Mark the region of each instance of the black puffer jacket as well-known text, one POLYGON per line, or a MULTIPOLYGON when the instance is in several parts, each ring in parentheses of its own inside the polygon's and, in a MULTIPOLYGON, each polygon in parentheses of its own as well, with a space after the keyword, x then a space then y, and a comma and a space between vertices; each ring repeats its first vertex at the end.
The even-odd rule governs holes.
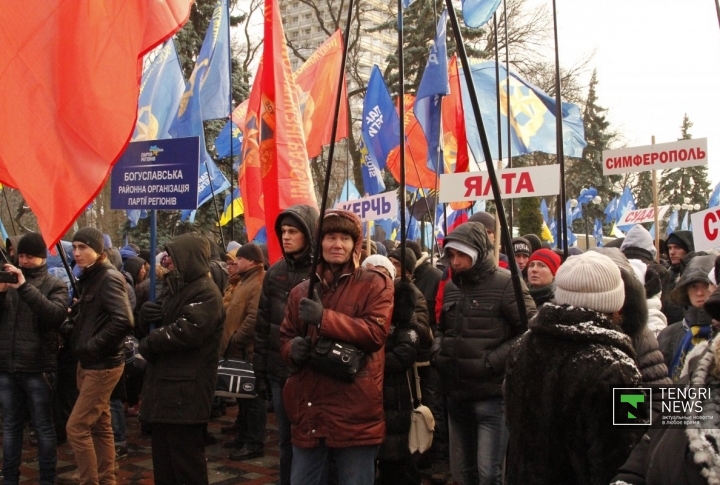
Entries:
POLYGON ((218 352, 223 329, 224 313, 221 294, 209 274, 209 243, 206 238, 193 234, 184 234, 173 239, 165 246, 176 267, 164 277, 168 292, 162 304, 162 326, 154 330, 140 344, 138 351, 148 362, 143 388, 143 399, 140 412, 143 419, 149 422, 184 424, 196 424, 205 423, 209 420, 217 376, 218 352))
POLYGON ((423 256, 418 262, 413 274, 413 281, 415 285, 422 293, 426 301, 429 318, 429 324, 433 332, 436 330, 435 301, 437 295, 439 284, 442 278, 442 271, 432 265, 426 260, 427 256, 423 256))
POLYGON ((506 416, 510 435, 508 447, 507 480, 508 485, 543 484, 603 485, 608 483, 619 466, 625 461, 644 432, 643 426, 613 426, 612 387, 630 388, 641 387, 640 373, 635 364, 631 340, 607 316, 590 310, 546 303, 529 325, 530 329, 512 350, 509 360, 505 385, 506 416))
MULTIPOLYGON (((468 222, 459 226, 446 237, 446 243, 453 240, 461 242, 478 250, 477 262, 471 269, 459 272, 452 271, 452 281, 447 283, 444 288, 443 305, 435 346, 439 343, 440 349, 434 360, 434 364, 441 376, 443 392, 456 401, 473 401, 502 396, 501 387, 504 378, 506 362, 510 348, 527 329, 520 320, 517 303, 509 271, 495 266, 492 251, 484 226, 480 223, 468 222)), ((528 319, 536 314, 536 308, 525 284, 521 282, 528 319)))
POLYGON ((285 314, 285 306, 291 290, 299 283, 309 277, 312 265, 313 237, 319 215, 315 208, 304 205, 294 205, 279 214, 275 229, 282 248, 282 237, 281 222, 285 216, 290 215, 298 221, 306 241, 306 248, 297 259, 283 253, 283 258, 271 266, 265 276, 260 297, 256 326, 255 361, 254 359, 255 371, 259 378, 272 378, 284 382, 289 372, 280 355, 280 342, 279 329, 285 314))
POLYGON ((84 270, 78 281, 80 298, 72 308, 72 313, 75 325, 70 341, 71 348, 83 369, 97 370, 114 368, 123 364, 125 360, 123 341, 135 325, 128 295, 124 276, 112 266, 110 262, 106 260, 94 264, 84 270))
POLYGON ((21 268, 27 281, 17 289, 10 288, 0 294, 0 372, 52 372, 57 370, 58 331, 67 314, 68 288, 61 280, 49 274, 46 265, 42 265, 36 268, 21 268))

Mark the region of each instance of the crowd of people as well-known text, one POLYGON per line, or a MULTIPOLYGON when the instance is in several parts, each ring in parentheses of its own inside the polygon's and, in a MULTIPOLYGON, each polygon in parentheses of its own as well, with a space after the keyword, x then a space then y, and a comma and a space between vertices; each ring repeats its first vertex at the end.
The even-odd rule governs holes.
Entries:
POLYGON ((263 457, 268 400, 278 421, 279 484, 419 485, 423 474, 433 483, 480 484, 720 484, 720 338, 714 338, 720 318, 720 257, 712 252, 694 252, 692 233, 676 230, 657 248, 649 232, 640 224, 606 247, 583 252, 572 247, 568 256, 531 235, 511 239, 513 261, 496 248, 495 217, 482 211, 447 234, 436 258, 415 241, 366 241, 360 220, 350 212, 329 209, 320 221, 316 208, 299 205, 284 209, 274 224, 283 257, 270 262, 262 245, 232 243, 223 249, 208 237, 188 233, 168 240, 157 255, 130 244, 118 249, 97 228, 78 229, 69 247, 72 276, 35 232, 5 241, 8 259, 0 287, 0 401, 3 421, 3 483, 18 484, 24 424, 29 418, 37 436, 40 484, 72 479, 81 484, 114 484, 116 461, 126 455, 125 413, 136 414, 151 437, 154 480, 158 484, 208 484, 205 448, 210 439, 206 425, 228 402, 215 394, 219 358, 230 357, 253 362, 257 397, 237 400, 237 421, 222 429, 233 437, 223 444, 233 461, 263 457), (613 425, 612 389, 692 385, 710 387, 703 425, 678 428, 613 425), (435 417, 434 442, 425 453, 411 453, 408 443, 412 412, 422 401, 435 417), (69 442, 78 470, 56 478, 57 444, 69 442), (516 265, 520 288, 516 288, 510 265, 516 265), (151 264, 158 277, 151 289, 151 264))

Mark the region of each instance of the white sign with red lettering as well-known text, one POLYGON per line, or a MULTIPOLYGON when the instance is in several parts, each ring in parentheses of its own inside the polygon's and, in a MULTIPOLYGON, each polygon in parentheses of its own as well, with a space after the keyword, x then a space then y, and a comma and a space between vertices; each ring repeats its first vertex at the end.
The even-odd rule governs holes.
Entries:
MULTIPOLYGON (((644 209, 640 209, 626 212, 617 223, 618 226, 640 223, 650 222, 654 222, 655 218, 654 213, 654 207, 644 209)), ((668 210, 670 206, 667 205, 658 207, 658 219, 662 219, 668 210)))
POLYGON ((703 211, 694 213, 690 215, 692 225, 694 242, 694 250, 699 251, 708 250, 720 247, 720 207, 714 207, 703 211))
POLYGON ((657 144, 649 146, 633 147, 614 150, 603 150, 603 175, 609 175, 666 169, 690 167, 695 166, 704 166, 708 164, 707 147, 707 138, 680 140, 676 142, 657 144))
MULTIPOLYGON (((498 182, 503 199, 555 195, 559 194, 559 165, 547 165, 541 166, 506 169, 497 172, 498 182)), ((493 199, 492 186, 488 172, 466 172, 460 173, 444 174, 440 176, 440 187, 439 202, 444 203, 493 199)))

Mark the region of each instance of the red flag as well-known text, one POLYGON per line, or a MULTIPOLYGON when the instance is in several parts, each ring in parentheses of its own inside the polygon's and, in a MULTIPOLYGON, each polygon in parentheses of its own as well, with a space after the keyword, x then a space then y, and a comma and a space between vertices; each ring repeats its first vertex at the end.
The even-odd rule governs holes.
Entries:
MULTIPOLYGON (((305 62, 294 74, 300 101, 308 157, 313 158, 320 155, 322 151, 322 146, 330 143, 333 125, 335 121, 334 116, 335 103, 337 95, 337 83, 341 67, 343 48, 342 32, 338 30, 323 43, 305 62)), ((347 97, 346 83, 343 81, 337 131, 335 141, 348 137, 347 97)))
POLYGON ((262 171, 260 163, 260 150, 259 119, 261 91, 261 81, 263 74, 263 64, 261 60, 248 100, 239 106, 235 111, 240 110, 244 103, 246 112, 242 126, 243 134, 242 155, 239 176, 239 185, 244 207, 244 214, 248 240, 252 241, 256 236, 258 232, 265 224, 264 198, 262 184, 262 171))
POLYGON ((188 18, 192 0, 133 1, 119 0, 58 0, 43 3, 41 8, 30 7, 26 1, 12 0, 3 3, 3 12, 0 16, 0 134, 0 182, 19 189, 36 216, 45 241, 50 247, 57 242, 101 189, 113 165, 127 145, 135 126, 141 69, 141 56, 176 32, 188 18))
POLYGON ((262 87, 260 114, 260 161, 262 172, 262 187, 264 195, 265 222, 269 255, 271 261, 275 261, 282 253, 274 230, 275 220, 281 211, 294 204, 305 204, 317 207, 314 185, 311 177, 295 81, 290 69, 290 63, 277 0, 265 0, 265 12, 262 87))
POLYGON ((469 168, 469 159, 461 94, 457 63, 457 56, 453 56, 448 63, 448 69, 450 89, 450 95, 443 98, 442 108, 443 141, 445 164, 445 173, 450 173, 454 163, 454 172, 467 172, 469 168))
MULTIPOLYGON (((427 141, 424 133, 413 111, 415 97, 411 95, 405 95, 405 114, 404 118, 406 142, 405 150, 406 174, 406 184, 414 187, 431 188, 436 188, 436 173, 427 167, 427 141)), ((400 161, 399 146, 390 151, 386 163, 386 168, 390 171, 397 181, 400 181, 400 161)))

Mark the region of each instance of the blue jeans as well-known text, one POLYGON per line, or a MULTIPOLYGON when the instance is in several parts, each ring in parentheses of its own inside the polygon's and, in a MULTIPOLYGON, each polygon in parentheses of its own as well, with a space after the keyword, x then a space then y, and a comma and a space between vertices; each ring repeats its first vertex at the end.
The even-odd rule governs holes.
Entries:
POLYGON ((124 405, 120 399, 112 399, 110 403, 111 422, 115 446, 126 446, 127 443, 126 438, 126 420, 124 410, 124 405))
POLYGON ((291 470, 293 455, 293 450, 291 440, 291 425, 284 408, 282 391, 285 384, 278 380, 270 379, 270 383, 272 392, 273 405, 278 427, 279 465, 279 485, 290 485, 291 470))
POLYGON ((335 459, 338 473, 339 485, 373 485, 375 476, 375 461, 380 445, 351 447, 345 448, 328 448, 323 441, 320 446, 313 448, 299 448, 293 445, 293 455, 291 483, 295 485, 327 485, 330 458, 331 452, 335 459))
POLYGON ((55 482, 57 455, 56 434, 52 414, 52 399, 55 373, 13 373, 1 372, 0 377, 0 403, 3 413, 3 484, 17 484, 19 480, 19 471, 23 442, 23 422, 28 408, 37 435, 40 484, 51 484, 55 482))
POLYGON ((503 406, 503 401, 500 397, 480 401, 458 402, 448 398, 448 410, 451 460, 457 462, 462 472, 462 485, 493 484, 502 485, 502 465, 506 452, 508 440, 508 432, 505 422, 503 406), (457 457, 451 456, 457 453, 457 457))

